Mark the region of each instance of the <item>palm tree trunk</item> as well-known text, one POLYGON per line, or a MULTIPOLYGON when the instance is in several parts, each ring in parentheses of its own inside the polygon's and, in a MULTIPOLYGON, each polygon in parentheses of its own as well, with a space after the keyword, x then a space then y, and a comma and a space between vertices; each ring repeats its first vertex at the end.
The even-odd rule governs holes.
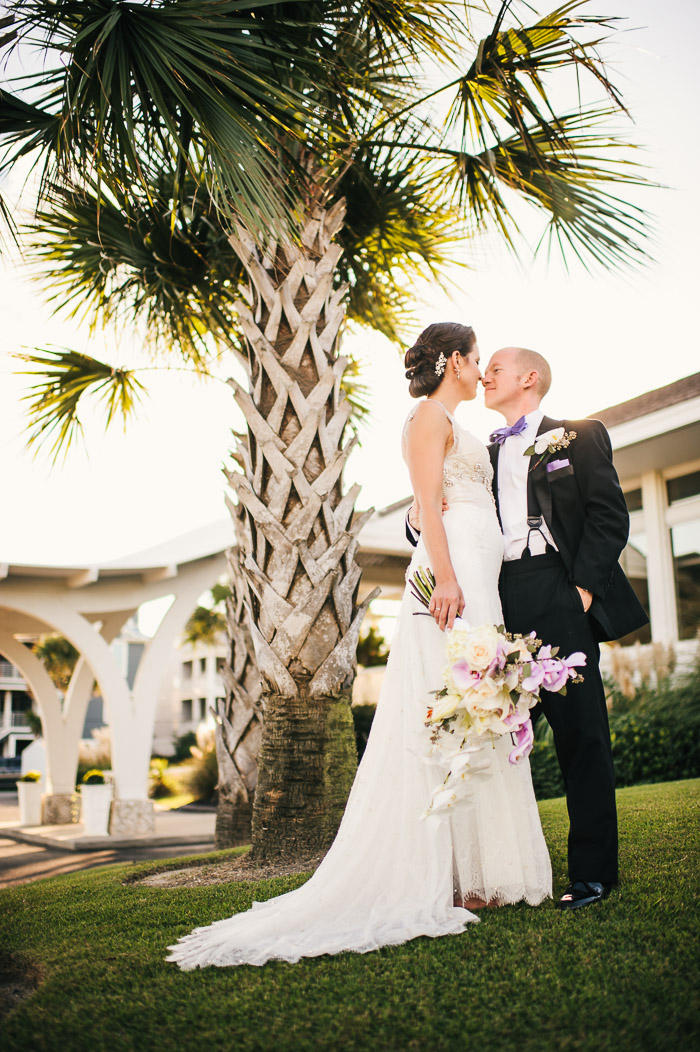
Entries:
POLYGON ((313 208, 299 245, 275 243, 262 250, 242 227, 229 239, 251 278, 249 303, 239 303, 239 315, 249 349, 249 391, 229 380, 248 424, 248 439, 237 449, 246 469, 227 476, 246 513, 250 538, 244 561, 247 612, 263 686, 264 726, 253 814, 253 853, 260 858, 311 856, 326 848, 335 834, 357 765, 349 700, 360 625, 372 595, 355 607, 361 571, 355 558, 359 532, 371 513, 353 516, 359 486, 342 493, 341 473, 356 440, 342 444, 350 406, 339 386, 347 360, 336 356, 338 333, 343 320, 345 288, 333 290, 334 270, 342 251, 332 240, 342 225, 345 209, 342 200, 329 210, 313 208))
POLYGON ((245 582, 240 565, 240 548, 233 548, 226 553, 229 565, 231 597, 227 599, 227 620, 230 648, 229 663, 222 668, 226 697, 218 702, 216 716, 216 745, 219 776, 215 838, 216 848, 231 847, 250 843, 253 802, 257 780, 258 762, 262 732, 261 680, 257 667, 252 639, 244 611, 245 582))

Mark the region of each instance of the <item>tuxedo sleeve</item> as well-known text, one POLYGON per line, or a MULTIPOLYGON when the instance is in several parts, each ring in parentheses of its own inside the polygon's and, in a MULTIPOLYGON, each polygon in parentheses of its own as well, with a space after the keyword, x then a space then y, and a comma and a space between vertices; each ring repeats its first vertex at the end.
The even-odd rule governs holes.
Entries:
POLYGON ((612 449, 607 430, 599 420, 576 423, 577 436, 571 447, 577 482, 584 506, 584 526, 573 564, 573 583, 587 589, 600 598, 604 597, 610 585, 614 571, 629 536, 629 514, 612 458, 612 449))
POLYGON ((420 532, 415 530, 411 525, 409 521, 408 512, 406 513, 405 526, 406 537, 413 547, 416 547, 420 538, 420 532))

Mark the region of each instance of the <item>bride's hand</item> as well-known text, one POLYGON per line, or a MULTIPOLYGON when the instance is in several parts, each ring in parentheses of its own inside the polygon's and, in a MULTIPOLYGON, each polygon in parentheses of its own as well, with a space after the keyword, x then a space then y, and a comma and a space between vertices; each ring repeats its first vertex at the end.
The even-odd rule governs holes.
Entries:
POLYGON ((428 609, 430 614, 434 617, 439 628, 443 631, 447 628, 452 629, 456 617, 462 614, 465 604, 463 593, 456 580, 437 584, 433 592, 428 609))

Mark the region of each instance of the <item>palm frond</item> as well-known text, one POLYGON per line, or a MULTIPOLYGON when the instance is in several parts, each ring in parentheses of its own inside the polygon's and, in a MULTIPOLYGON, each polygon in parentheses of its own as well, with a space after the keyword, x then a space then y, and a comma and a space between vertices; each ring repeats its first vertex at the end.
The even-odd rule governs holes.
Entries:
MULTIPOLYGON (((59 130, 49 174, 75 175, 78 168, 118 175, 123 183, 138 182, 148 189, 141 170, 145 158, 177 153, 190 168, 192 145, 204 148, 210 192, 219 209, 242 218, 252 229, 288 227, 289 211, 295 207, 294 179, 304 175, 284 143, 298 139, 319 119, 317 110, 282 69, 304 69, 309 80, 312 52, 295 47, 301 31, 294 19, 279 20, 272 35, 268 20, 269 0, 253 0, 245 5, 229 0, 183 0, 155 5, 94 0, 12 0, 18 30, 17 42, 28 41, 67 55, 67 63, 21 80, 26 93, 44 92, 37 105, 59 130)), ((23 153, 46 143, 38 141, 33 127, 15 133, 4 167, 23 153)))
POLYGON ((366 145, 360 148, 338 184, 338 191, 347 202, 346 223, 339 237, 344 250, 339 266, 339 279, 348 284, 348 320, 378 329, 393 342, 401 344, 402 334, 414 319, 416 279, 446 281, 446 267, 456 265, 455 250, 464 236, 463 224, 459 209, 452 204, 441 186, 435 186, 432 169, 416 148, 421 129, 407 129, 405 142, 383 146, 366 145))
MULTIPOLYGON (((625 108, 600 56, 600 48, 614 19, 584 14, 580 0, 566 3, 530 26, 504 27, 513 2, 508 0, 501 5, 491 33, 479 44, 476 56, 466 73, 431 93, 430 99, 450 90, 455 93, 445 125, 411 146, 435 162, 435 188, 459 204, 471 232, 493 225, 514 252, 518 227, 511 204, 503 198, 502 188, 509 187, 550 214, 551 243, 560 245, 566 261, 568 249, 586 263, 592 259, 606 266, 645 258, 650 227, 641 211, 610 189, 653 185, 629 154, 633 148, 614 128, 625 108), (607 103, 560 114, 555 111, 545 81, 549 74, 567 69, 592 76, 608 97, 607 103), (593 37, 582 42, 575 37, 578 31, 593 37)), ((385 134, 393 125, 385 119, 376 145, 401 144, 400 135, 392 140, 385 134)), ((418 113, 426 100, 415 101, 401 119, 406 120, 418 113)))
POLYGON ((177 350, 185 359, 202 369, 217 342, 241 352, 234 306, 243 270, 211 208, 206 192, 186 175, 177 190, 181 202, 173 223, 176 172, 163 170, 150 178, 150 195, 142 195, 137 188, 85 182, 80 189, 55 186, 46 205, 40 209, 30 230, 30 255, 39 265, 50 292, 48 300, 57 310, 88 317, 93 326, 123 319, 144 321, 147 338, 156 352, 177 350))
POLYGON ((653 223, 647 211, 628 200, 627 189, 649 185, 641 166, 626 157, 619 140, 607 131, 595 132, 596 123, 608 127, 612 111, 594 109, 560 116, 561 137, 552 138, 546 129, 531 128, 527 144, 518 133, 475 156, 454 151, 436 179, 445 194, 452 188, 472 219, 474 230, 495 224, 506 242, 514 248, 517 226, 512 208, 502 195, 500 187, 509 187, 548 215, 548 245, 557 244, 566 262, 568 247, 587 269, 591 260, 606 267, 635 262, 649 254, 646 245, 653 237, 653 223))
POLYGON ((341 387, 351 407, 349 422, 356 428, 367 423, 371 413, 371 392, 369 386, 361 381, 362 365, 357 359, 350 358, 343 374, 341 382, 341 387))
POLYGON ((22 399, 27 402, 31 429, 27 442, 28 447, 34 446, 36 451, 53 439, 49 454, 55 464, 61 452, 65 455, 82 430, 78 412, 80 402, 86 395, 96 395, 107 407, 106 427, 118 416, 122 418, 124 425, 135 410, 145 389, 131 370, 117 368, 81 353, 64 348, 38 349, 31 353, 19 353, 14 356, 27 363, 30 369, 18 370, 18 374, 37 378, 22 399))

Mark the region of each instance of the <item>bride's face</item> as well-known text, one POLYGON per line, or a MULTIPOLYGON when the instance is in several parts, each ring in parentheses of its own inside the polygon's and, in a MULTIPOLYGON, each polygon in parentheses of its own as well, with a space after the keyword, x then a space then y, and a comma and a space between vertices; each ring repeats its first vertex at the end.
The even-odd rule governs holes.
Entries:
POLYGON ((473 400, 476 396, 478 383, 482 380, 482 375, 480 369, 480 355, 478 345, 475 343, 469 354, 466 358, 459 357, 459 368, 460 372, 459 383, 463 400, 473 400))

